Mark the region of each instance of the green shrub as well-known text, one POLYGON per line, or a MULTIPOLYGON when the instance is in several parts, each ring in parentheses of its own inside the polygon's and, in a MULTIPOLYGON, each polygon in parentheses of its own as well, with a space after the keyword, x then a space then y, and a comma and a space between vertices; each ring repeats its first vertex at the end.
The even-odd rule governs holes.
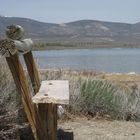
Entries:
POLYGON ((80 98, 78 99, 82 100, 80 102, 82 108, 80 109, 84 112, 88 112, 88 113, 93 115, 94 117, 97 113, 103 116, 106 115, 110 115, 111 117, 116 119, 121 118, 122 114, 121 115, 123 104, 121 103, 123 103, 125 96, 124 98, 123 93, 117 85, 111 83, 111 82, 104 80, 98 79, 100 80, 93 80, 89 79, 91 80, 84 81, 81 86, 80 93, 80 98))

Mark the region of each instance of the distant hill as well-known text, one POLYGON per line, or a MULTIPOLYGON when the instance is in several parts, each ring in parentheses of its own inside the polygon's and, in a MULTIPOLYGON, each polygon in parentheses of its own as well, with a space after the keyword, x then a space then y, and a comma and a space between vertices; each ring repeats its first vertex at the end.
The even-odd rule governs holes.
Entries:
POLYGON ((0 36, 4 36, 6 27, 9 25, 13 24, 17 24, 23 26, 23 27, 25 30, 26 31, 26 35, 30 37, 35 39, 39 38, 39 39, 45 36, 45 35, 49 35, 50 34, 49 29, 52 28, 52 27, 58 25, 56 24, 45 23, 37 21, 30 19, 25 18, 11 17, 0 17, 0 36))
POLYGON ((26 36, 35 39, 33 40, 38 40, 50 42, 69 41, 76 42, 80 41, 85 42, 120 42, 118 43, 123 42, 123 44, 127 44, 128 42, 133 44, 138 45, 140 44, 140 23, 133 24, 121 23, 112 22, 108 22, 93 20, 82 20, 66 23, 59 24, 45 23, 30 19, 25 18, 11 17, 2 17, 1 15, 0 20, 0 38, 4 37, 6 26, 13 24, 18 24, 24 27, 24 28, 26 32, 26 36))

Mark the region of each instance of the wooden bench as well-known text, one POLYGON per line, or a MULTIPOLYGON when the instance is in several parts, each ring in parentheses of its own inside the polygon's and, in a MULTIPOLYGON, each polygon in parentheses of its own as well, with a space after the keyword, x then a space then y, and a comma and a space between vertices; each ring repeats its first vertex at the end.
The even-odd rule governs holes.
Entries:
POLYGON ((41 86, 38 93, 32 98, 33 102, 38 105, 38 109, 40 117, 43 122, 44 128, 46 129, 49 136, 51 140, 52 140, 56 139, 57 133, 57 105, 62 104, 69 104, 69 85, 68 81, 60 80, 50 80, 48 81, 42 81, 41 86))
POLYGON ((68 81, 60 80, 44 81, 40 84, 39 76, 38 73, 31 50, 33 46, 33 43, 31 39, 26 39, 22 40, 24 30, 21 26, 17 25, 12 25, 7 28, 6 34, 8 38, 6 39, 0 40, 0 54, 5 57, 12 74, 17 88, 18 93, 21 95, 22 101, 23 106, 29 122, 35 139, 38 140, 56 140, 57 138, 57 105, 60 104, 69 104, 69 83, 68 81), (26 75, 24 71, 18 55, 20 51, 21 54, 22 52, 27 68, 31 81, 35 96, 33 98, 32 94, 33 95, 30 87, 29 86, 26 75))

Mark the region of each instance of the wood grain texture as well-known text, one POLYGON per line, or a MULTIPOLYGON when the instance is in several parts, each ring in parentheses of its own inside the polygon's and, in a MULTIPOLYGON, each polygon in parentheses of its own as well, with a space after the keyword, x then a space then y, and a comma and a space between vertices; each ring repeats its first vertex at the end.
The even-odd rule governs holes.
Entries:
POLYGON ((13 40, 6 39, 2 39, 1 41, 0 39, 0 56, 9 57, 12 55, 13 55, 17 52, 15 44, 13 40))
MULTIPOLYGON (((41 121, 41 124, 44 130, 46 131, 47 135, 46 139, 51 140, 56 140, 57 134, 57 105, 49 104, 38 104, 38 106, 35 116, 37 119, 37 115, 36 117, 37 113, 41 121)), ((24 53, 24 58, 27 68, 32 84, 35 94, 39 91, 40 86, 40 82, 38 73, 34 60, 32 53, 33 52, 29 52, 25 54, 24 53)), ((35 104, 34 106, 36 106, 35 104)), ((37 132, 38 134, 38 131, 37 132)))
POLYGON ((34 60, 33 56, 31 51, 23 55, 24 57, 25 62, 27 67, 28 72, 31 80, 35 95, 39 90, 40 86, 40 81, 38 71, 35 63, 34 60))
POLYGON ((57 136, 57 105, 51 104, 44 104, 40 103, 42 104, 38 104, 38 111, 42 121, 44 129, 46 130, 47 134, 48 140, 56 140, 57 136))
POLYGON ((47 104, 47 120, 46 118, 47 122, 47 127, 48 139, 51 140, 56 140, 57 136, 57 105, 55 104, 49 103, 51 104, 47 104))
POLYGON ((37 110, 36 105, 35 107, 32 101, 31 91, 30 91, 27 80, 25 76, 23 68, 19 60, 17 53, 15 55, 11 55, 11 56, 6 58, 8 64, 12 74, 18 91, 22 98, 22 100, 23 106, 29 122, 31 126, 32 130, 33 133, 36 140, 46 140, 47 136, 46 132, 42 126, 42 124, 39 116, 37 110))
POLYGON ((41 86, 39 91, 32 99, 34 103, 46 103, 61 104, 69 104, 69 82, 66 80, 50 80, 48 81, 42 81, 41 86))

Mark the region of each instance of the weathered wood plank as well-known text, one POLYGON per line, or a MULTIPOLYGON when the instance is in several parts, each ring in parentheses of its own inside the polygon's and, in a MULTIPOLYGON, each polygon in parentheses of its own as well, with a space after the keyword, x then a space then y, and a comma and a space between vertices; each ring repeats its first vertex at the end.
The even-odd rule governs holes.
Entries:
POLYGON ((41 86, 39 92, 32 98, 33 102, 38 104, 39 103, 46 103, 61 104, 69 104, 69 82, 66 80, 51 80, 47 81, 43 81, 41 84, 41 86))
POLYGON ((43 129, 41 121, 38 114, 37 109, 33 104, 32 99, 31 92, 29 88, 27 80, 25 76, 23 68, 19 60, 17 53, 13 55, 10 55, 12 56, 6 58, 8 64, 12 74, 18 91, 22 98, 22 101, 24 109, 26 113, 27 117, 32 129, 32 131, 36 140, 47 140, 44 138, 47 138, 46 131, 43 129))
POLYGON ((55 104, 44 104, 40 103, 42 104, 38 104, 38 111, 42 121, 44 129, 46 130, 48 136, 48 140, 56 140, 57 136, 57 105, 55 104))
POLYGON ((46 118, 47 122, 45 123, 47 123, 47 127, 48 139, 51 140, 56 140, 57 136, 57 105, 55 104, 49 103, 51 104, 47 104, 47 118, 46 116, 47 120, 46 118))
POLYGON ((31 51, 30 51, 22 56, 24 56, 24 58, 27 68, 28 72, 31 80, 35 95, 37 92, 38 92, 41 84, 40 83, 39 75, 37 69, 36 64, 35 64, 33 56, 31 51))

